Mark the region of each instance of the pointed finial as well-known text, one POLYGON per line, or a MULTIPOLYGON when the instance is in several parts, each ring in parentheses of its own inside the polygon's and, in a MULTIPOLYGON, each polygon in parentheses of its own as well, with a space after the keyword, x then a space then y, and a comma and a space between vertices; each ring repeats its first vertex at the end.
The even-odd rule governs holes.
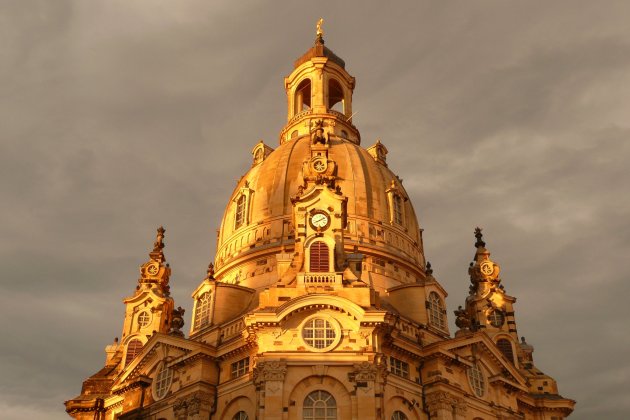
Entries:
POLYGON ((477 240, 476 239, 475 247, 479 248, 480 247, 485 247, 486 243, 481 239, 483 238, 482 229, 478 227, 476 227, 475 230, 475 236, 477 240))
POLYGON ((431 276, 433 274, 433 270, 430 262, 427 261, 426 267, 425 269, 425 273, 429 276, 431 276))
POLYGON ((157 230, 156 240, 154 244, 154 249, 152 251, 157 252, 161 251, 164 247, 164 243, 163 242, 165 230, 161 225, 157 230))

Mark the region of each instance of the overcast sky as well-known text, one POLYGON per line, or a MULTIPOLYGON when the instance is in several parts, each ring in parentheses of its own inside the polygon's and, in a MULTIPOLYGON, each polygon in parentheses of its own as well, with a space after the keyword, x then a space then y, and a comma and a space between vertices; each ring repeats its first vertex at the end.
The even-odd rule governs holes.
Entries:
POLYGON ((191 293, 202 279, 215 250, 216 230, 233 187, 251 163, 250 150, 261 139, 275 148, 286 117, 283 77, 290 73, 293 61, 313 44, 316 20, 323 16, 326 45, 347 62, 347 70, 358 79, 352 108, 366 148, 379 137, 389 150, 388 164, 404 181, 424 230, 425 254, 448 293, 449 318, 468 292, 467 268, 474 252, 474 226, 482 226, 491 255, 501 266, 505 290, 516 298, 517 331, 535 346, 535 364, 559 381, 561 395, 578 400, 573 419, 627 419, 630 412, 629 313, 630 193, 630 1, 409 1, 372 6, 362 2, 233 1, 183 0, 0 0, 0 308, 0 417, 9 420, 66 418, 62 402, 79 394, 82 381, 104 365, 104 346, 122 333, 123 297, 131 295, 160 223, 166 227, 165 253, 173 269, 171 284, 176 304, 186 308, 186 331, 190 325, 191 293))

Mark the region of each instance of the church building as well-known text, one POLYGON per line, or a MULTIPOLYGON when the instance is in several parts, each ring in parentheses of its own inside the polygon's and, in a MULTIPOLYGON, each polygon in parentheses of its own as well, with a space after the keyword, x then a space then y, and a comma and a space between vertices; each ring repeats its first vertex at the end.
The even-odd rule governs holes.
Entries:
POLYGON ((314 45, 295 61, 292 72, 284 79, 287 101, 287 120, 275 149, 261 141, 253 147, 251 168, 242 177, 228 201, 218 234, 215 260, 192 294, 194 304, 187 338, 183 331, 184 313, 170 295, 170 270, 164 247, 165 230, 160 227, 149 258, 141 267, 137 285, 130 284, 120 338, 105 347, 105 365, 83 382, 81 394, 65 402, 67 414, 78 420, 202 420, 371 420, 560 420, 570 415, 576 402, 560 396, 556 381, 535 366, 532 346, 517 335, 516 298, 508 294, 510 280, 502 283, 499 264, 493 260, 479 228, 472 232, 469 295, 455 313, 458 331, 450 332, 445 302, 447 295, 424 256, 422 230, 401 179, 388 167, 386 146, 379 141, 365 149, 352 117, 355 79, 346 69, 346 63, 325 46, 320 21, 314 45))

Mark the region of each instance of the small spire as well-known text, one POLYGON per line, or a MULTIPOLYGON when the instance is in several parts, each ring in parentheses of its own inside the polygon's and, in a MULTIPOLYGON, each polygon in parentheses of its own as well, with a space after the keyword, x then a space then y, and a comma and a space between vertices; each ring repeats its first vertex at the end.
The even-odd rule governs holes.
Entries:
POLYGON ((165 229, 161 225, 157 230, 156 241, 155 239, 153 251, 149 255, 152 260, 160 262, 164 262, 165 258, 163 252, 164 246, 164 239, 165 229))
POLYGON ((475 236, 477 240, 476 239, 475 247, 479 248, 480 247, 485 247, 486 245, 486 243, 481 239, 483 238, 482 229, 478 227, 476 227, 475 230, 475 236))
POLYGON ((323 36, 324 32, 323 31, 322 26, 324 22, 323 18, 320 18, 317 23, 316 26, 317 30, 316 31, 316 44, 324 44, 323 36))
POLYGON ((428 260, 425 268, 425 272, 427 276, 432 276, 433 272, 433 270, 430 262, 428 260))

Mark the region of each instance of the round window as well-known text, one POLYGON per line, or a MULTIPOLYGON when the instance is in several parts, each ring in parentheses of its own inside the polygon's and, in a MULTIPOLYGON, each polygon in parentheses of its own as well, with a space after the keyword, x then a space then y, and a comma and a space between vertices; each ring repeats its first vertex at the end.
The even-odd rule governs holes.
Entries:
POLYGON ((173 372, 171 368, 167 367, 163 361, 158 368, 157 373, 155 377, 153 390, 155 399, 157 400, 162 399, 166 395, 170 388, 173 377, 173 372))
POLYGON ((148 312, 146 311, 142 311, 138 316, 138 325, 142 328, 146 327, 149 324, 150 320, 150 316, 148 312))
POLYGON ((340 336, 341 336, 339 327, 334 320, 316 316, 306 320, 303 324, 301 335, 304 343, 317 351, 327 351, 337 344, 340 340, 340 336))
POLYGON ((498 310, 494 310, 489 314, 488 319, 489 323, 494 327, 497 328, 501 327, 504 323, 504 319, 505 319, 503 312, 498 310))
POLYGON ((475 394, 479 397, 483 397, 485 390, 485 378, 483 373, 479 365, 476 362, 472 367, 468 368, 467 374, 470 385, 475 394))

